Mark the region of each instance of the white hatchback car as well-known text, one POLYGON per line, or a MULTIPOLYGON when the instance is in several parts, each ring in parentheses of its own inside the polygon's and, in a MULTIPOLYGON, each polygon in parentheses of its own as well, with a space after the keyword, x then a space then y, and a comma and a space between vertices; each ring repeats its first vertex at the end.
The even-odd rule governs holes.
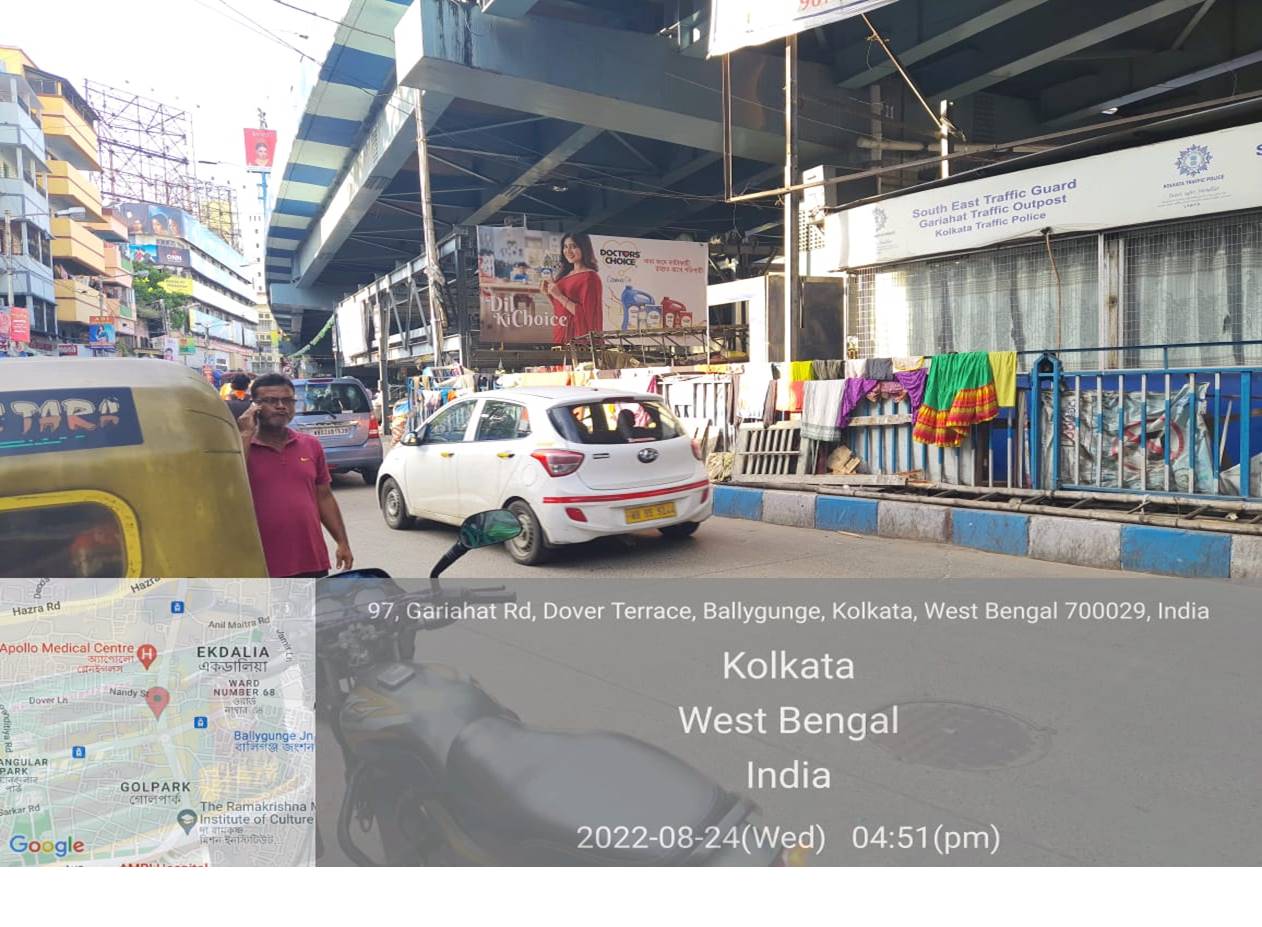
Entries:
POLYGON ((656 395, 575 387, 539 387, 481 393, 441 408, 417 432, 409 434, 385 457, 376 487, 386 524, 395 529, 410 528, 418 517, 455 525, 474 512, 505 507, 516 514, 524 531, 505 546, 516 561, 533 565, 548 559, 550 548, 653 527, 670 537, 690 536, 713 509, 712 489, 697 441, 691 440, 665 404, 656 395))

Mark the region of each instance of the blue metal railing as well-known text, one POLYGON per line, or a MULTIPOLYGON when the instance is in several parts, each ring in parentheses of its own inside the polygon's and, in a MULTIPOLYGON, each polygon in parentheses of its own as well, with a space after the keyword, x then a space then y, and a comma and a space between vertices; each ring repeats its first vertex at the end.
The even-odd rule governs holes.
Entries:
POLYGON ((843 441, 865 461, 865 472, 890 475, 915 469, 929 482, 978 487, 1255 501, 1262 498, 1262 453, 1252 474, 1254 448, 1262 448, 1262 377, 1252 376, 1262 365, 1196 363, 1170 364, 1176 352, 1194 350, 1203 358, 1219 352, 1234 359, 1245 357, 1245 348, 1262 348, 1262 340, 1227 342, 1195 342, 1019 352, 1028 362, 1029 371, 1018 375, 1018 401, 1015 409, 1001 409, 999 419, 973 428, 960 448, 944 450, 911 443, 910 407, 887 398, 861 404, 843 441), (1105 352, 1136 358, 1143 352, 1160 352, 1161 365, 1065 370, 1065 356, 1105 352))
POLYGON ((1254 411, 1262 397, 1254 394, 1254 367, 1202 365, 1064 371, 1058 356, 1048 353, 1037 358, 1024 384, 1031 460, 1029 485, 1035 489, 1133 493, 1246 500, 1262 496, 1251 475, 1252 449, 1262 438, 1262 421, 1254 422, 1254 411))

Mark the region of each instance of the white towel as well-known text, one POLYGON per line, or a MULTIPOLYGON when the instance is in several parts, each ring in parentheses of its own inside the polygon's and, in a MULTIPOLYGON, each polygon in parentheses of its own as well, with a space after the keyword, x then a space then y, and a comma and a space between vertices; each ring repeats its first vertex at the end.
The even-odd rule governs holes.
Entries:
POLYGON ((738 397, 738 416, 742 419, 763 419, 766 404, 767 392, 772 380, 772 365, 767 364, 747 364, 741 376, 738 397))
POLYGON ((842 431, 838 425, 846 380, 811 380, 804 383, 803 406, 801 425, 801 434, 804 439, 826 442, 835 442, 840 440, 842 431))

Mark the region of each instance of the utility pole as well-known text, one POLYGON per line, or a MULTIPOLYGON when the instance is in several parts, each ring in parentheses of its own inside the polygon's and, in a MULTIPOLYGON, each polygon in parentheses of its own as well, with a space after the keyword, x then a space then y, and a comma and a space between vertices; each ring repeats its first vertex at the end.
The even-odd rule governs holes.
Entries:
MULTIPOLYGON (((10 313, 10 325, 14 301, 14 270, 12 256, 12 236, 11 213, 5 209, 4 218, 4 250, 6 274, 7 301, 6 308, 10 313)), ((9 339, 5 347, 5 354, 12 352, 12 334, 10 330, 9 339)))
MULTIPOLYGON (((799 240, 798 213, 799 195, 790 189, 784 196, 784 257, 785 263, 783 308, 784 364, 793 360, 794 309, 798 302, 799 278, 799 240)), ((785 188, 791 188, 797 183, 799 138, 796 112, 798 105, 798 36, 794 34, 786 38, 785 51, 785 188)))
POLYGON ((378 312, 377 324, 379 361, 379 389, 382 399, 382 411, 381 432, 386 436, 387 448, 392 434, 390 417, 391 413, 389 397, 388 363, 389 321, 388 309, 378 293, 373 295, 376 301, 378 312))
POLYGON ((434 225, 432 193, 429 165, 427 137, 423 112, 424 92, 416 88, 414 92, 414 110, 416 122, 416 133, 424 241, 425 245, 425 264, 427 281, 430 337, 433 348, 433 364, 436 368, 441 365, 442 335, 439 319, 441 314, 439 299, 438 283, 442 278, 437 252, 436 234, 434 225))
POLYGON ((103 275, 98 275, 96 279, 98 284, 98 318, 103 318, 107 316, 106 308, 104 285, 105 287, 105 279, 103 275))

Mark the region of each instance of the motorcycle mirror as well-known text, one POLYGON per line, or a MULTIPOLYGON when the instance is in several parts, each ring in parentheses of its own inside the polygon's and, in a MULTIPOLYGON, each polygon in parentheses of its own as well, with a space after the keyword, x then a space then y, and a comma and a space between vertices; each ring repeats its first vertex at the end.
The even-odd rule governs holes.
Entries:
POLYGON ((459 543, 464 549, 469 550, 496 545, 515 538, 522 533, 521 524, 513 513, 503 508, 481 512, 471 516, 462 523, 459 533, 459 543))

